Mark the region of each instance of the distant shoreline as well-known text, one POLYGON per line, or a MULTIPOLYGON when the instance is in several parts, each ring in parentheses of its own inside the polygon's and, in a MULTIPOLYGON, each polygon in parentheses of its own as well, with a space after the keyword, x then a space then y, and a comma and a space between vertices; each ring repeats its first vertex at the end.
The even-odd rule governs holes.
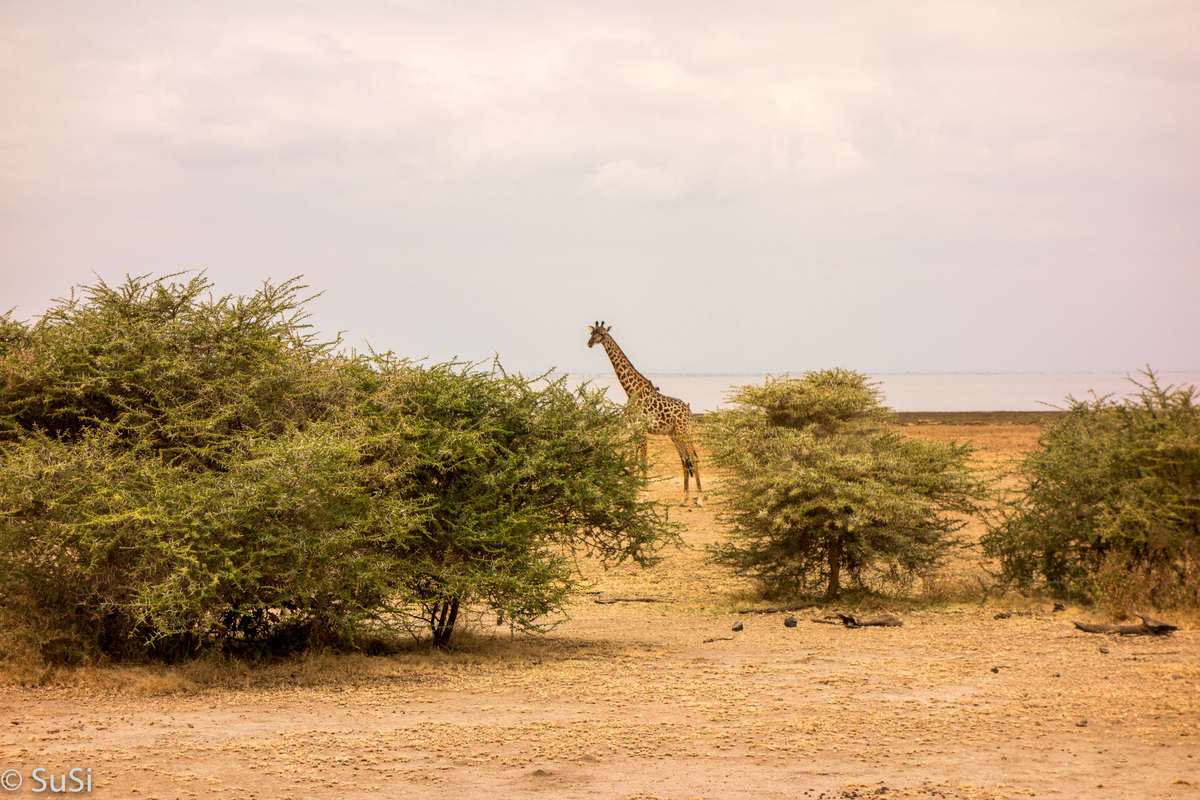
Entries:
MULTIPOLYGON (((879 390, 883 405, 898 412, 920 414, 966 412, 1054 412, 1069 406, 1068 398, 1108 397, 1115 401, 1135 395, 1140 391, 1136 384, 1146 384, 1144 376, 1119 373, 1089 374, 977 374, 885 375, 867 376, 879 390)), ((764 376, 670 375, 647 373, 646 377, 665 395, 683 400, 696 412, 716 410, 730 405, 729 396, 741 385, 763 385, 764 376)), ((624 394, 612 372, 567 374, 573 384, 587 382, 594 388, 606 388, 616 402, 624 402, 624 394)), ((1155 373, 1160 386, 1181 388, 1200 385, 1200 373, 1155 373)))
POLYGON ((907 425, 934 424, 959 425, 970 424, 1044 424, 1067 412, 1059 410, 1046 411, 973 411, 909 412, 896 412, 895 416, 900 424, 907 425))
MULTIPOLYGON (((1032 372, 863 372, 868 378, 883 377, 1044 377, 1050 378, 1096 376, 1138 377, 1144 375, 1141 369, 1128 371, 1032 372)), ((768 375, 779 377, 784 375, 801 376, 810 370, 793 371, 736 373, 678 373, 648 372, 642 373, 649 378, 763 378, 768 375)), ((1167 371, 1155 370, 1155 376, 1161 379, 1173 376, 1184 376, 1191 377, 1200 374, 1200 370, 1194 371, 1185 370, 1167 371)), ((611 376, 613 372, 609 370, 594 372, 576 372, 556 373, 587 378, 597 378, 611 376)))
MULTIPOLYGON (((897 423, 904 426, 923 425, 1036 425, 1045 424, 1067 412, 1059 410, 1050 411, 977 411, 893 412, 897 423)), ((694 416, 702 421, 711 412, 699 412, 694 416)))

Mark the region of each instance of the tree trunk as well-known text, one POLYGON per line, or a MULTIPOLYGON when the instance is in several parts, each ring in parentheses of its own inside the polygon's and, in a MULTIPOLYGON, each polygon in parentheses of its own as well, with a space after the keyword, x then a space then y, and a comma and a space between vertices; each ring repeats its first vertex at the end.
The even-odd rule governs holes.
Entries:
POLYGON ((434 605, 430 620, 434 644, 440 648, 445 648, 449 643, 456 620, 459 604, 457 598, 434 605))
POLYGON ((840 536, 836 533, 827 537, 827 547, 829 563, 829 582, 825 598, 827 601, 836 600, 840 594, 840 570, 842 554, 842 545, 840 536))

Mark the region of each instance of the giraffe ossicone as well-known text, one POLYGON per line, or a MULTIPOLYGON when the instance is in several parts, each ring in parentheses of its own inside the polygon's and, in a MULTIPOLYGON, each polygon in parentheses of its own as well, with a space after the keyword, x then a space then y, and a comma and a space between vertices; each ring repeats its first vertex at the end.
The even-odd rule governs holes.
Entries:
MULTIPOLYGON (((697 492, 702 491, 699 469, 699 456, 691 437, 693 417, 689 404, 676 398, 663 395, 654 384, 637 370, 611 336, 611 326, 605 327, 604 321, 598 321, 590 328, 589 349, 599 342, 607 353, 619 381, 632 404, 649 419, 648 433, 667 435, 675 446, 682 463, 686 506, 690 477, 695 477, 697 492)), ((646 444, 642 444, 642 457, 646 457, 646 444)), ((702 504, 699 495, 696 500, 697 507, 702 504)))

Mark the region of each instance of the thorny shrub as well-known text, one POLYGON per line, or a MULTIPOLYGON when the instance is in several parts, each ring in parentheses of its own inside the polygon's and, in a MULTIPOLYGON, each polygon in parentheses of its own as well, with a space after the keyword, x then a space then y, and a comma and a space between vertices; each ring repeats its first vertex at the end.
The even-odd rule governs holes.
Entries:
POLYGON ((1041 447, 1025 456, 1020 468, 1021 486, 1003 497, 983 541, 985 553, 1000 560, 1002 578, 1019 587, 1045 587, 1061 596, 1100 603, 1119 616, 1144 603, 1164 607, 1200 604, 1200 417, 1195 387, 1163 387, 1149 368, 1136 396, 1119 402, 1103 396, 1080 401, 1069 396, 1067 412, 1048 424, 1040 439, 1041 447))

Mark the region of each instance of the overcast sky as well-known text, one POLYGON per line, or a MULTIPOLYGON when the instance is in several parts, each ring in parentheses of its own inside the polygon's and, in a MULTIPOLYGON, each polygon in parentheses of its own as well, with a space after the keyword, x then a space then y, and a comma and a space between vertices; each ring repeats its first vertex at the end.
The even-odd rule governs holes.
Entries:
POLYGON ((1200 371, 1200 4, 1190 0, 774 2, 365 2, 322 0, 181 3, 0 0, 0 308, 30 319, 79 283, 203 268, 221 292, 248 293, 263 281, 301 275, 324 295, 310 306, 319 328, 407 356, 489 358, 496 352, 510 370, 606 372, 604 353, 586 348, 587 325, 602 317, 639 368, 648 373, 794 372, 838 365, 873 373, 1013 372, 1200 371))

